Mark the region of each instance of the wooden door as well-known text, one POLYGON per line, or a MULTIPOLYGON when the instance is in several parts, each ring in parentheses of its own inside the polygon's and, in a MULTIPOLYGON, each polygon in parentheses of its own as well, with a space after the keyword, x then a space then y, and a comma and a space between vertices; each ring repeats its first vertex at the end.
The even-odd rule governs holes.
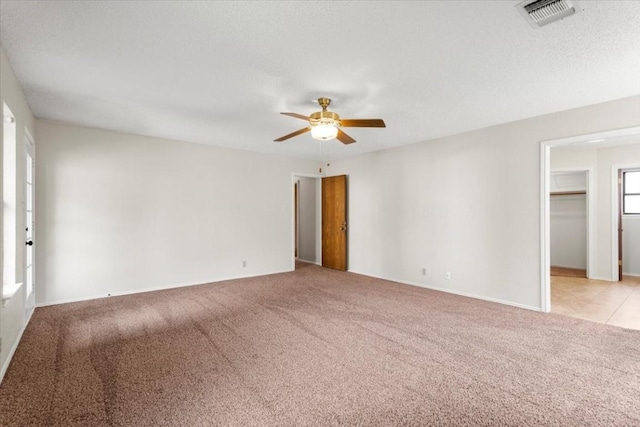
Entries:
POLYGON ((325 267, 345 271, 347 270, 347 178, 345 174, 340 176, 322 178, 322 265, 325 267))

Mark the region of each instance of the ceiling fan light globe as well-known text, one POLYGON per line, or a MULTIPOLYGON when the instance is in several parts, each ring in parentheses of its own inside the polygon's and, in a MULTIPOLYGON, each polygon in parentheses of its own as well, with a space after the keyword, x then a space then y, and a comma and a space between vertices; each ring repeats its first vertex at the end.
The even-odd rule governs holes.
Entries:
POLYGON ((335 139, 338 133, 338 127, 334 125, 328 124, 320 124, 315 126, 311 130, 311 134, 314 139, 319 140, 330 140, 335 139))

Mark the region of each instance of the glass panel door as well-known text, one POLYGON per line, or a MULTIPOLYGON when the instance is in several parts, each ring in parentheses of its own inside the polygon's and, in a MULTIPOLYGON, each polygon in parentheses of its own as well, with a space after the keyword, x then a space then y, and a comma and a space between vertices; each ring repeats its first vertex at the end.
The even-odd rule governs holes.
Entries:
POLYGON ((25 271, 26 293, 28 298, 34 290, 34 246, 33 234, 35 225, 34 216, 34 161, 30 150, 27 150, 26 157, 26 171, 25 188, 26 192, 25 197, 25 271))

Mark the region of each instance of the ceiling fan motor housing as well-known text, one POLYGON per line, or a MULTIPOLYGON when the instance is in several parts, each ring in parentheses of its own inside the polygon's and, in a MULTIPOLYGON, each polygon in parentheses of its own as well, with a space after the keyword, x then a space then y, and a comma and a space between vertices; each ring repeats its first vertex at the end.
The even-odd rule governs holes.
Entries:
POLYGON ((312 126, 323 125, 323 124, 330 125, 339 126, 341 125, 340 120, 340 116, 336 113, 324 110, 323 111, 317 112, 312 113, 309 117, 309 121, 312 126))

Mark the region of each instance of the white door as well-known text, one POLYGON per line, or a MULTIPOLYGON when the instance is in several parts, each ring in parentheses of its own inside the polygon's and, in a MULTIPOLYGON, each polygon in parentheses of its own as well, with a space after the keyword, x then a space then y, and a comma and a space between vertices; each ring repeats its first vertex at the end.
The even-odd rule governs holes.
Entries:
POLYGON ((25 156, 26 161, 25 168, 25 250, 24 258, 25 262, 25 273, 24 277, 26 293, 26 305, 27 315, 29 315, 35 304, 35 297, 34 292, 35 288, 34 255, 34 239, 35 219, 34 212, 35 208, 34 177, 34 149, 33 144, 27 137, 25 156))

